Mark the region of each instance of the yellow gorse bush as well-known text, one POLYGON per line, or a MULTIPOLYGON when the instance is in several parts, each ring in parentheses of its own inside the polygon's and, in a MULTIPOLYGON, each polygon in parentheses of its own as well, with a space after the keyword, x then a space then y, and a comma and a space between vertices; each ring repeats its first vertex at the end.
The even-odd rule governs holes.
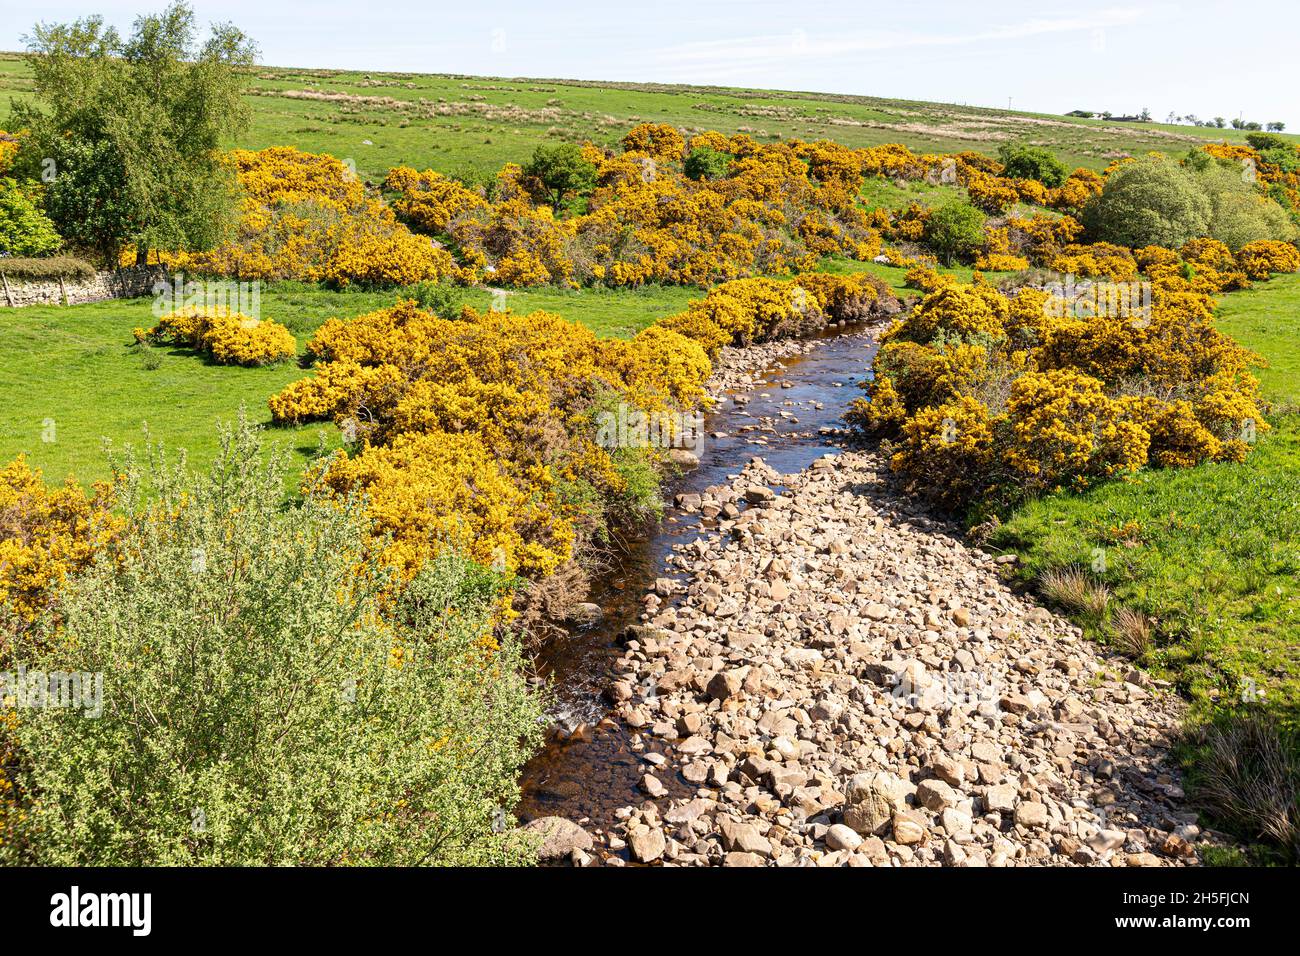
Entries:
POLYGON ((274 147, 259 151, 236 150, 227 155, 244 193, 242 214, 234 235, 212 251, 163 254, 160 259, 176 270, 202 275, 225 275, 243 279, 323 281, 340 287, 355 284, 392 285, 457 276, 457 270, 449 254, 435 245, 428 237, 414 234, 398 220, 392 208, 378 198, 370 196, 349 168, 333 156, 303 152, 291 147, 274 147))
POLYGON ((23 455, 0 470, 0 608, 22 622, 30 622, 46 611, 55 593, 67 576, 87 564, 121 530, 121 523, 111 512, 114 490, 110 484, 96 484, 89 498, 70 477, 62 487, 52 488, 42 482, 40 472, 29 468, 23 455))
POLYGON ((217 363, 227 365, 258 366, 274 364, 293 358, 297 353, 297 342, 286 327, 271 320, 259 320, 214 304, 214 306, 188 306, 163 316, 155 327, 147 331, 138 329, 134 333, 138 340, 184 346, 206 353, 217 363))
MULTIPOLYGON (((1252 368, 1260 360, 1213 326, 1214 295, 1236 280, 1214 268, 1232 265, 1231 253, 1208 240, 1195 242, 1178 253, 1151 247, 1133 253, 1114 247, 1065 247, 1060 255, 1098 262, 1097 274, 1135 275, 1139 262, 1152 276, 1149 304, 1135 311, 1133 301, 1107 294, 1107 280, 1092 287, 1096 297, 1085 312, 1048 290, 1025 286, 1009 294, 982 284, 934 283, 925 298, 883 336, 867 398, 856 400, 847 418, 857 427, 894 440, 893 466, 949 507, 990 506, 1063 486, 1075 486, 1147 466, 1189 466, 1204 461, 1241 461, 1257 433, 1267 429, 1252 368)), ((1286 252, 1268 248, 1259 252, 1286 266, 1286 252)))

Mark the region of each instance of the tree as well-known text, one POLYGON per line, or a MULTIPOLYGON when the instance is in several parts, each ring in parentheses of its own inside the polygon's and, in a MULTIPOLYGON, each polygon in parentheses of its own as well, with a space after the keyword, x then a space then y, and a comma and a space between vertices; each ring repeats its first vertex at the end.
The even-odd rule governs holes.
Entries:
POLYGON ((1093 238, 1136 248, 1154 244, 1177 249, 1190 239, 1206 235, 1212 212, 1211 202, 1192 172, 1162 155, 1157 154, 1123 164, 1108 177, 1102 191, 1083 210, 1083 222, 1093 238))
POLYGON ((1005 167, 1004 175, 1011 177, 1036 180, 1051 188, 1058 188, 1064 183, 1068 173, 1065 165, 1046 149, 1038 146, 1005 144, 999 148, 999 157, 1005 167))
POLYGON ((1213 126, 1221 129, 1225 127, 1226 121, 1224 117, 1220 116, 1215 116, 1212 121, 1213 126))
POLYGON ((31 130, 22 143, 19 162, 30 177, 42 176, 49 184, 49 210, 63 236, 115 264, 123 248, 135 246, 139 262, 149 249, 206 249, 219 242, 238 209, 234 173, 221 162, 220 145, 247 127, 249 112, 240 95, 245 81, 241 69, 255 62, 256 46, 232 24, 215 25, 205 43, 197 43, 194 13, 185 3, 175 2, 160 14, 136 18, 130 37, 123 38, 97 16, 65 24, 37 24, 29 41, 26 59, 34 77, 34 101, 14 103, 15 126, 31 130))
POLYGON ((524 174, 535 181, 542 198, 558 211, 567 198, 588 195, 595 186, 597 174, 595 166, 584 156, 580 147, 575 144, 565 143, 552 147, 538 146, 523 169, 524 174))
POLYGON ((958 200, 947 203, 933 212, 926 225, 925 236, 930 247, 947 263, 951 264, 955 259, 970 257, 980 248, 985 240, 984 231, 985 215, 968 202, 958 200))
POLYGON ((1266 124, 1266 128, 1270 131, 1281 132, 1285 129, 1285 122, 1277 121, 1271 121, 1266 124))

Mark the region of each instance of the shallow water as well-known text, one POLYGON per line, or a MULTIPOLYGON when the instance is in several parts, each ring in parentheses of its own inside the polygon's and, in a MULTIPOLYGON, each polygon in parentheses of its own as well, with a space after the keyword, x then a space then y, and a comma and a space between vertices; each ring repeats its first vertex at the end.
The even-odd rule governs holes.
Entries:
MULTIPOLYGON (((556 723, 543 750, 526 766, 522 780, 523 796, 516 814, 523 820, 555 814, 587 825, 609 828, 615 809, 645 800, 637 784, 649 768, 641 756, 670 742, 642 732, 638 751, 622 723, 604 729, 595 726, 611 709, 604 692, 612 676, 611 667, 618 654, 618 638, 629 624, 638 623, 643 599, 657 577, 670 576, 664 566, 675 545, 685 544, 717 521, 673 511, 644 537, 628 541, 609 569, 594 580, 588 600, 603 607, 606 616, 598 625, 563 632, 537 650, 538 673, 550 679, 555 700, 551 715, 556 723)), ((867 372, 877 344, 859 329, 846 333, 824 335, 809 353, 784 359, 758 376, 767 383, 725 393, 726 401, 706 418, 701 463, 672 482, 665 490, 670 503, 676 495, 728 483, 754 455, 784 475, 801 471, 817 458, 840 447, 843 414, 867 372), (770 416, 773 430, 740 431, 770 416)), ((679 778, 656 774, 673 795, 691 795, 696 787, 679 778)))

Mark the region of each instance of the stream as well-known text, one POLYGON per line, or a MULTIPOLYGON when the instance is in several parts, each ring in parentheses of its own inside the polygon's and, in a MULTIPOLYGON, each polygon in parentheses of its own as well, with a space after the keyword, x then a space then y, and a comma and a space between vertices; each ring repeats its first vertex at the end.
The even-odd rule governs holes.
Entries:
MULTIPOLYGON (((619 637, 629 625, 638 623, 643 599, 658 577, 671 576, 664 563, 675 549, 716 526, 717 520, 669 509, 667 517, 614 556, 610 567, 593 580, 588 600, 605 609, 603 619, 591 626, 569 628, 539 647, 534 661, 538 674, 551 682, 553 726, 544 747, 524 769, 517 816, 524 821, 554 814, 592 828, 610 828, 615 810, 645 800, 637 784, 648 768, 642 757, 671 743, 645 732, 632 732, 616 719, 605 719, 611 708, 605 694, 619 650, 619 637)), ((857 325, 846 332, 824 332, 809 352, 784 358, 755 375, 755 385, 722 392, 725 399, 705 420, 701 463, 667 484, 666 500, 728 482, 751 457, 759 456, 783 475, 801 471, 822 455, 838 450, 843 437, 842 416, 850 401, 862 393, 856 386, 868 371, 876 349, 876 337, 857 325)), ((671 796, 690 796, 696 788, 682 779, 664 779, 671 796)))

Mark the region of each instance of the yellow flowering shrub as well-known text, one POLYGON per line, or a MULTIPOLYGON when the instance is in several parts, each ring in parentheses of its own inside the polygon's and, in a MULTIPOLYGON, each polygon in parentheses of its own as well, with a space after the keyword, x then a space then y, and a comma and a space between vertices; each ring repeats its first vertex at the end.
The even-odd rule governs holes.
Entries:
POLYGON ((795 284, 815 296, 828 316, 837 321, 860 321, 897 312, 900 307, 896 297, 886 283, 872 275, 864 273, 841 276, 824 273, 803 273, 794 280, 795 284))
POLYGON ((1065 182, 1060 187, 1048 190, 1046 205, 1052 208, 1074 213, 1078 211, 1093 198, 1101 193, 1104 183, 1103 177, 1092 170, 1078 168, 1068 176, 1065 182))
POLYGON ((736 280, 716 286, 702 299, 690 302, 684 313, 663 321, 664 326, 695 340, 713 357, 723 345, 752 343, 811 331, 825 322, 819 298, 792 282, 756 278, 736 280))
POLYGON ((337 456, 322 470, 323 483, 338 494, 366 494, 369 515, 378 533, 392 536, 383 554, 388 563, 411 574, 437 553, 453 548, 482 564, 525 575, 544 575, 555 570, 567 557, 574 538, 572 522, 544 482, 531 487, 507 476, 497 457, 476 433, 400 432, 384 446, 368 446, 354 457, 337 456))
POLYGON ((1147 462, 1150 437, 1146 431, 1124 417, 1122 404, 1104 394, 1102 381, 1072 370, 1025 373, 1013 383, 1008 404, 1009 435, 1004 460, 1024 478, 1025 487, 1032 491, 1049 489, 1068 481, 1109 476, 1122 471, 1134 471, 1147 462))
POLYGON ((236 172, 244 197, 239 223, 228 241, 209 251, 163 254, 160 259, 174 269, 200 275, 228 275, 245 279, 323 281, 342 287, 350 284, 389 285, 460 276, 450 255, 425 236, 410 233, 387 204, 367 194, 348 166, 332 156, 302 152, 291 147, 274 147, 260 151, 235 150, 226 157, 236 172))
POLYGON ((135 329, 137 339, 187 347, 206 353, 218 364, 252 366, 275 364, 293 358, 297 353, 297 343, 287 328, 273 321, 255 319, 220 306, 187 306, 161 317, 156 327, 147 331, 135 329))
MULTIPOLYGON (((1023 495, 1086 483, 1146 466, 1170 467, 1244 459, 1254 435, 1268 428, 1260 411, 1258 384, 1250 370, 1259 360, 1213 326, 1214 299, 1203 283, 1183 277, 1184 260, 1170 250, 1147 249, 1097 257, 1147 267, 1154 275, 1148 297, 1136 301, 1112 294, 1109 280, 1087 286, 1087 309, 1053 291, 1026 286, 1005 294, 982 283, 938 285, 886 333, 873 363, 874 377, 846 416, 852 426, 894 442, 892 466, 948 507, 999 507, 1023 495)), ((1205 244, 1185 250, 1188 255, 1213 255, 1217 250, 1205 244)))
POLYGON ((995 335, 1001 333, 1009 311, 1007 297, 987 286, 963 285, 953 281, 940 286, 923 298, 890 334, 890 338, 903 338, 925 343, 941 332, 960 336, 982 334, 995 335))
POLYGON ((1247 244, 1240 249, 1236 255, 1236 261, 1242 270, 1250 279, 1267 280, 1271 274, 1300 272, 1300 251, 1292 243, 1270 240, 1259 240, 1247 244))
POLYGON ((10 167, 19 149, 19 141, 18 136, 0 129, 0 175, 6 173, 10 167))
POLYGON ((994 430, 1000 423, 1000 417, 992 417, 987 407, 971 396, 961 396, 944 404, 922 408, 903 422, 897 449, 891 459, 891 468, 919 482, 924 482, 927 493, 945 506, 953 507, 985 493, 994 459, 994 430))
POLYGON ((391 169, 387 175, 384 187, 399 194, 393 205, 399 215, 415 224, 423 231, 434 234, 448 234, 453 224, 471 216, 486 216, 491 205, 480 195, 456 181, 431 170, 419 172, 409 167, 398 166, 391 169))
POLYGON ((682 159, 686 144, 684 139, 678 130, 669 124, 653 123, 643 123, 632 128, 623 138, 622 145, 625 152, 634 153, 642 153, 656 160, 667 161, 677 161, 682 159))
MULTIPOLYGON (((68 575, 88 564, 98 552, 108 546, 121 529, 122 521, 113 515, 114 486, 98 483, 88 498, 71 477, 60 489, 46 486, 39 472, 29 468, 23 455, 0 470, 0 613, 21 624, 29 623, 46 611, 56 591, 68 575)), ((0 639, 4 638, 5 628, 0 625, 0 639)))
POLYGON ((990 214, 999 215, 1013 207, 1021 197, 1021 193, 1015 186, 1014 181, 991 175, 972 168, 967 170, 967 174, 963 182, 969 195, 972 204, 990 214))
POLYGON ((1134 280, 1138 274, 1137 264, 1131 251, 1125 247, 1105 242, 1099 242, 1087 245, 1071 244, 1066 246, 1046 264, 1055 271, 1082 277, 1103 277, 1119 282, 1134 280))
POLYGON ((690 409, 703 400, 711 366, 703 345, 663 324, 652 325, 630 341, 600 339, 585 327, 548 313, 465 312, 456 320, 442 319, 406 301, 350 320, 331 319, 322 325, 306 348, 316 362, 315 375, 291 384, 268 402, 278 424, 331 419, 343 425, 356 450, 337 455, 313 474, 336 494, 366 494, 376 534, 391 536, 385 559, 408 573, 452 542, 480 560, 504 562, 508 569, 533 578, 549 575, 574 557, 604 522, 604 510, 627 489, 614 449, 599 445, 598 411, 621 401, 646 413, 690 409))

